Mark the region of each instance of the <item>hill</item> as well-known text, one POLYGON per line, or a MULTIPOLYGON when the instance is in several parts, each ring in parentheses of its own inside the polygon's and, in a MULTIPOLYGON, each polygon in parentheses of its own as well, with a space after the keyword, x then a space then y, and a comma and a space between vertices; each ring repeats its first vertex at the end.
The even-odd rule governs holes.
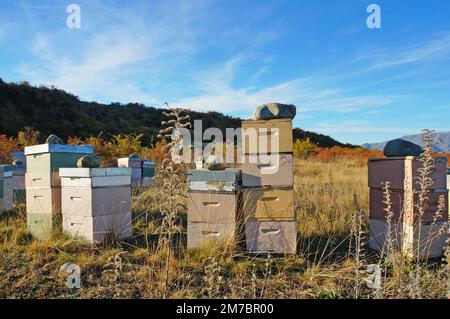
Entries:
MULTIPOLYGON (((450 131, 448 132, 436 132, 432 134, 433 136, 434 148, 437 152, 442 153, 450 153, 450 131)), ((414 143, 423 146, 422 134, 417 134, 415 135, 411 135, 400 137, 400 138, 414 143)), ((385 146, 388 141, 383 141, 385 142, 363 144, 362 146, 368 149, 374 149, 383 150, 385 146)))
MULTIPOLYGON (((82 138, 99 135, 101 132, 105 135, 143 133, 144 137, 142 141, 144 145, 148 145, 155 141, 156 134, 164 117, 162 108, 157 108, 136 103, 123 104, 113 103, 108 105, 95 102, 81 101, 78 97, 63 90, 52 87, 34 87, 25 82, 20 84, 6 83, 0 79, 0 134, 5 134, 9 136, 15 136, 17 132, 25 127, 32 127, 41 132, 42 138, 52 133, 65 139, 71 136, 77 136, 82 138)), ((235 128, 241 126, 241 119, 236 117, 228 116, 218 112, 201 112, 191 111, 192 120, 199 119, 203 120, 203 129, 216 126, 225 132, 225 128, 235 128)), ((328 136, 295 128, 293 132, 294 139, 310 138, 310 141, 321 147, 329 147, 336 146, 351 147, 351 145, 341 143, 328 136)))

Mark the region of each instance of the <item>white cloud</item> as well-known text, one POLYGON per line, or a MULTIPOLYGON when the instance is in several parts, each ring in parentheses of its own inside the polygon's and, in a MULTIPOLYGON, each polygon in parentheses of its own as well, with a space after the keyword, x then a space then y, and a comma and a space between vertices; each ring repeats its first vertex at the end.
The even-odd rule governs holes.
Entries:
POLYGON ((342 112, 354 112, 388 105, 394 102, 398 97, 388 97, 373 95, 354 95, 343 92, 338 88, 332 87, 327 82, 327 77, 310 77, 300 78, 265 87, 247 87, 233 88, 233 81, 240 65, 246 62, 240 59, 236 58, 225 62, 221 68, 209 70, 201 73, 193 84, 193 88, 196 88, 197 95, 175 101, 174 105, 203 111, 216 110, 229 113, 236 112, 250 113, 256 106, 270 102, 292 103, 298 106, 299 112, 317 112, 321 111, 342 112))
POLYGON ((406 49, 382 53, 360 57, 360 59, 367 59, 374 60, 374 63, 370 65, 370 69, 376 69, 396 66, 423 61, 432 61, 434 62, 439 59, 446 59, 450 57, 450 32, 446 31, 439 34, 433 39, 427 42, 424 42, 418 45, 406 49))

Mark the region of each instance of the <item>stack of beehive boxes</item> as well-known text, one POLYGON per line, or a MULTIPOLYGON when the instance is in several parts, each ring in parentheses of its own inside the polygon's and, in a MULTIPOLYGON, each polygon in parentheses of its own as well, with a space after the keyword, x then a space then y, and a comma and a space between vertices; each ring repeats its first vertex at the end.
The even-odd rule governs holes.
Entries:
POLYGON ((63 226, 63 231, 68 234, 73 236, 80 237, 91 243, 100 243, 109 237, 114 238, 125 239, 131 237, 132 233, 131 198, 131 168, 92 168, 78 167, 76 168, 60 168, 59 173, 61 180, 61 195, 63 226))
POLYGON ((1 202, 0 211, 10 211, 13 207, 13 177, 14 165, 0 165, 0 180, 1 178, 0 186, 0 190, 1 202))
POLYGON ((23 152, 12 152, 12 158, 14 165, 13 176, 12 180, 13 188, 13 202, 18 203, 26 203, 25 180, 26 162, 26 158, 23 152), (21 164, 17 163, 20 161, 21 164))
POLYGON ((247 250, 251 252, 296 253, 296 221, 294 207, 293 182, 293 148, 292 123, 290 119, 274 119, 272 120, 248 120, 242 122, 243 150, 245 158, 242 168, 243 198, 243 213, 245 220, 245 230, 247 250), (256 134, 251 133, 255 130, 256 134))
POLYGON ((89 145, 85 146, 77 146, 57 144, 43 144, 25 147, 25 151, 27 167, 25 178, 27 222, 28 230, 33 236, 39 239, 49 239, 53 230, 61 227, 61 180, 59 174, 59 168, 64 167, 76 167, 78 159, 83 156, 94 152, 93 147, 89 145))
POLYGON ((197 248, 209 242, 239 242, 240 228, 242 224, 242 219, 240 215, 240 201, 239 197, 241 185, 241 171, 237 169, 227 168, 228 169, 215 171, 204 169, 188 170, 188 215, 187 244, 188 248, 197 248))
POLYGON ((142 164, 142 186, 150 186, 153 184, 153 180, 155 173, 155 162, 147 161, 143 161, 142 164))
POLYGON ((381 250, 387 246, 386 240, 389 235, 395 248, 400 249, 408 256, 435 257, 441 256, 446 239, 446 234, 439 236, 439 231, 448 218, 448 193, 446 177, 447 171, 447 160, 443 158, 436 158, 435 167, 432 177, 433 183, 427 194, 428 200, 426 204, 426 209, 420 223, 418 207, 420 187, 416 181, 419 174, 419 169, 422 165, 419 157, 408 156, 404 157, 378 158, 370 159, 368 165, 368 178, 370 190, 370 240, 369 244, 372 249, 381 250), (393 215, 390 221, 387 220, 386 204, 384 203, 383 188, 386 182, 390 182, 391 196, 391 211, 393 215), (446 211, 440 216, 436 216, 440 196, 444 196, 446 211), (388 233, 388 224, 391 228, 388 233))

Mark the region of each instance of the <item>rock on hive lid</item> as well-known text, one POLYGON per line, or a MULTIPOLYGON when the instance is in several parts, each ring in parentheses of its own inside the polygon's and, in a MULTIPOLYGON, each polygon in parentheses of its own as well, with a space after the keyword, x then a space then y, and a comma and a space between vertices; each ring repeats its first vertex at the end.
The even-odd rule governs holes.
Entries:
POLYGON ((296 114, 296 109, 295 105, 289 104, 273 103, 269 103, 258 107, 253 114, 253 119, 256 120, 284 119, 283 118, 293 119, 296 114))

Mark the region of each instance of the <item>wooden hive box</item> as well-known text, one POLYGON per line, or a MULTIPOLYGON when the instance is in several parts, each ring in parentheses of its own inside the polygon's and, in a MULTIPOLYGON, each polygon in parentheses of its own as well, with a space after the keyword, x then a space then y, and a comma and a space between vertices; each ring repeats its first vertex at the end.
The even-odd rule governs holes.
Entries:
POLYGON ((0 207, 0 211, 7 211, 12 210, 13 206, 13 174, 14 166, 12 165, 0 165, 0 175, 2 175, 2 187, 1 185, 2 193, 2 206, 0 207))
MULTIPOLYGON (((417 177, 420 175, 418 169, 422 167, 419 157, 408 156, 406 157, 382 158, 373 158, 368 160, 368 185, 372 188, 383 188, 384 185, 388 180, 391 184, 391 189, 396 190, 418 190, 417 177)), ((438 190, 447 189, 446 175, 447 173, 447 158, 436 158, 435 165, 435 169, 432 177, 433 181, 433 184, 430 189, 433 190, 438 190)))
POLYGON ((248 188, 243 190, 242 197, 243 207, 242 209, 245 220, 249 219, 272 220, 290 220, 295 219, 294 204, 294 195, 293 188, 248 188))
POLYGON ((244 163, 241 164, 242 172, 242 183, 243 187, 250 187, 279 186, 292 187, 293 185, 293 158, 292 154, 277 154, 263 155, 251 154, 246 156, 244 163))
POLYGON ((296 252, 297 240, 296 220, 245 220, 245 233, 247 250, 252 253, 271 253, 288 254, 296 252))
POLYGON ((275 153, 293 153, 293 145, 292 122, 290 119, 275 119, 266 121, 256 120, 248 120, 242 121, 242 148, 244 154, 275 153))

